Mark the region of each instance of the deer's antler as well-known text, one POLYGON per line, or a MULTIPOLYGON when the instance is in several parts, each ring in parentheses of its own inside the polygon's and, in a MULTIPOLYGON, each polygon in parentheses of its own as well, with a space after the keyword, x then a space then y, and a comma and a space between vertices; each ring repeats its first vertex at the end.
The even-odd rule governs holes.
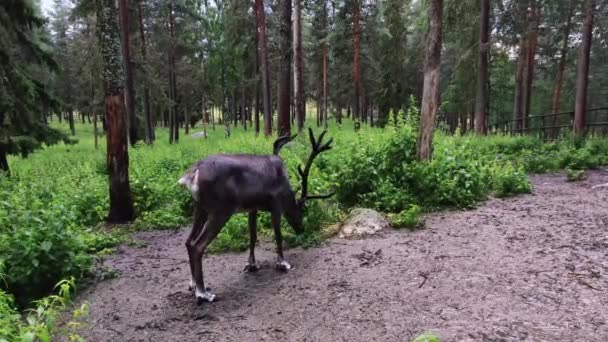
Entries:
POLYGON ((293 140, 297 135, 298 134, 291 135, 291 137, 289 133, 285 135, 278 138, 277 139, 273 144, 273 153, 274 155, 278 155, 282 147, 286 144, 293 140))
POLYGON ((300 164, 298 167, 298 172, 300 175, 302 183, 302 191, 301 196, 299 202, 302 204, 311 199, 322 199, 330 197, 336 192, 334 191, 328 194, 322 195, 308 195, 307 191, 308 183, 308 178, 311 167, 314 160, 319 154, 328 150, 332 148, 331 144, 334 138, 330 138, 327 142, 323 144, 323 139, 327 131, 323 131, 320 135, 318 139, 315 139, 313 132, 311 128, 309 128, 309 133, 310 141, 312 146, 312 150, 303 170, 300 164))

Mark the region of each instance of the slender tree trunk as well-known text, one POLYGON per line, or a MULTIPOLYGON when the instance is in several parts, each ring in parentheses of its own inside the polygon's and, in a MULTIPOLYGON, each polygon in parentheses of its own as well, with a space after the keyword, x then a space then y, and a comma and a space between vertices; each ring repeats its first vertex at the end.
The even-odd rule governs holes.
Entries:
POLYGON ((128 119, 127 125, 129 133, 129 140, 132 146, 138 141, 137 120, 135 110, 134 92, 132 70, 130 55, 130 29, 129 6, 129 0, 119 0, 118 3, 120 15, 120 19, 123 59, 125 78, 125 91, 126 107, 128 119))
POLYGON ((175 60, 176 56, 175 37, 174 3, 174 0, 170 0, 169 3, 169 23, 168 21, 170 38, 169 59, 169 72, 170 76, 169 79, 170 97, 173 103, 170 113, 170 128, 170 143, 178 142, 179 138, 178 102, 177 98, 176 75, 176 67, 175 60))
POLYGON ((488 90, 487 86, 488 82, 488 61, 489 39, 489 16, 490 0, 481 0, 480 29, 479 69, 478 88, 476 103, 476 125, 475 130, 478 135, 487 134, 487 119, 488 115, 487 110, 488 94, 488 90))
MULTIPOLYGON (((149 90, 145 82, 141 82, 143 83, 143 102, 145 122, 146 127, 145 130, 145 142, 148 144, 153 144, 154 138, 152 120, 150 106, 150 95, 149 90)), ((147 65, 147 54, 145 34, 143 23, 143 19, 142 0, 137 0, 138 8, 139 30, 140 35, 141 45, 141 53, 144 66, 147 65)))
POLYGON ((427 50, 424 77, 423 93, 421 111, 420 132, 417 147, 417 156, 419 160, 431 160, 433 151, 433 134, 435 122, 435 118, 440 102, 440 66, 442 35, 442 0, 431 0, 429 12, 430 22, 430 27, 427 45, 427 50))
MULTIPOLYGON (((129 164, 124 95, 123 69, 121 55, 119 34, 118 30, 117 13, 114 0, 103 0, 103 7, 101 11, 101 26, 102 34, 101 47, 103 62, 104 93, 105 97, 104 101, 108 131, 107 138, 107 167, 109 176, 110 210, 107 218, 107 222, 120 223, 131 221, 134 217, 134 209, 129 180, 129 164)), ((102 5, 100 0, 97 5, 102 5)))
POLYGON ((523 77, 525 69, 525 63, 527 52, 527 44, 526 39, 523 35, 520 39, 520 44, 518 56, 518 63, 516 68, 514 98, 513 123, 513 131, 517 133, 521 133, 524 127, 523 112, 523 77))
MULTIPOLYGON (((552 103, 552 113, 557 113, 561 112, 561 95, 567 59, 567 55, 569 47, 569 40, 572 23, 572 17, 575 6, 571 2, 567 15, 566 21, 563 32, 563 39, 557 73, 554 84, 552 103)), ((558 124, 558 117, 553 115, 551 125, 556 127, 558 124)), ((559 132, 559 128, 554 128, 552 131, 552 137, 556 138, 559 132)))
POLYGON ((5 175, 10 176, 10 170, 7 158, 7 148, 5 144, 0 144, 0 172, 4 173, 5 175))
POLYGON ((69 125, 72 136, 75 136, 75 131, 74 114, 73 109, 70 108, 68 112, 68 115, 69 125))
POLYGON ((328 104, 328 52, 327 43, 328 42, 324 41, 323 46, 323 62, 322 66, 323 70, 323 90, 322 117, 323 125, 326 130, 328 126, 327 114, 328 104))
POLYGON ((280 136, 291 134, 290 107, 290 103, 291 89, 290 85, 291 75, 290 69, 291 65, 292 47, 291 20, 291 0, 280 0, 281 22, 280 28, 281 34, 281 57, 282 59, 280 64, 281 70, 280 74, 279 97, 278 130, 279 137, 280 136))
POLYGON ((304 56, 302 38, 302 0, 294 0, 293 38, 294 68, 294 105, 297 131, 300 132, 304 129, 305 113, 304 77, 304 56))
POLYGON ((590 54, 592 39, 593 24, 595 5, 595 0, 585 0, 584 11, 584 17, 581 48, 580 46, 577 77, 575 110, 574 127, 574 134, 580 137, 585 134, 585 130, 586 120, 585 116, 587 96, 589 65, 590 54))
POLYGON ((530 113, 532 88, 535 74, 536 54, 538 35, 538 29, 540 13, 540 7, 536 0, 530 0, 529 26, 528 41, 528 45, 526 59, 526 64, 523 82, 522 100, 523 114, 523 126, 530 131, 530 113))
POLYGON ((353 115, 359 120, 361 120, 360 105, 360 88, 361 90, 360 81, 360 9, 359 0, 354 0, 353 27, 353 68, 354 96, 354 111, 353 115))
POLYGON ((264 7, 264 0, 255 0, 256 8, 257 33, 258 37, 258 49, 262 82, 263 105, 264 111, 264 126, 265 136, 269 136, 272 135, 272 110, 270 76, 266 35, 266 21, 264 7))

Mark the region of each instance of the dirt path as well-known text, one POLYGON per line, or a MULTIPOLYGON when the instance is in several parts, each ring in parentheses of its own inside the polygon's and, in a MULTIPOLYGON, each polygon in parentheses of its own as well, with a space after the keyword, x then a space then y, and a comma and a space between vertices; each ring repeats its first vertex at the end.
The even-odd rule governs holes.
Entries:
POLYGON ((187 289, 189 273, 184 244, 188 231, 144 233, 138 236, 149 244, 145 248, 124 247, 105 263, 121 271, 119 278, 101 282, 82 295, 91 305, 89 325, 84 334, 89 341, 407 341, 421 332, 433 331, 444 341, 608 341, 608 188, 591 190, 592 185, 608 182, 608 170, 591 172, 587 181, 566 184, 564 175, 534 176, 535 194, 504 200, 492 199, 476 210, 432 215, 427 220, 427 229, 418 232, 392 231, 371 239, 354 241, 334 239, 317 248, 288 250, 287 257, 296 268, 285 275, 272 270, 274 252, 258 248, 258 259, 265 267, 255 275, 242 272, 247 258, 246 253, 214 255, 204 259, 204 269, 209 285, 219 297, 217 303, 198 305, 187 289))

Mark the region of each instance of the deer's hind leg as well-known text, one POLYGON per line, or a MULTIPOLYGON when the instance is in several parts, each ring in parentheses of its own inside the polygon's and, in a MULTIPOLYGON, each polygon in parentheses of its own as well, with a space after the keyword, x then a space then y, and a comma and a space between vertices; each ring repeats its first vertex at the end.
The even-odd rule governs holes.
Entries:
MULTIPOLYGON (((203 228, 207 219, 207 214, 201 207, 200 209, 199 203, 195 201, 194 204, 194 220, 192 228, 190 233, 185 243, 188 254, 190 260, 191 248, 191 244, 192 240, 198 236, 203 228)), ((195 286, 194 279, 194 272, 193 265, 190 261, 191 278, 189 290, 194 290, 195 286)))
POLYGON ((245 271, 251 272, 255 272, 259 270, 259 267, 255 259, 255 254, 254 252, 257 240, 257 210, 249 213, 248 223, 250 236, 250 241, 249 245, 250 249, 250 253, 248 263, 246 267, 245 266, 245 271))
POLYGON ((230 217, 232 213, 230 212, 216 212, 209 214, 208 218, 199 234, 189 243, 189 256, 192 272, 195 284, 195 296, 199 305, 204 301, 212 302, 216 296, 208 291, 204 284, 202 265, 202 257, 205 251, 208 246, 218 234, 230 217))

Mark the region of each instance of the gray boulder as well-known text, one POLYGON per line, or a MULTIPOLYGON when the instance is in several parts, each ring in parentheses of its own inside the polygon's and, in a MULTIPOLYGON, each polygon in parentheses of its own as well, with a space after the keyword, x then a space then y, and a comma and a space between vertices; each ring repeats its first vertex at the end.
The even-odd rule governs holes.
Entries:
POLYGON ((388 220, 380 213, 374 210, 365 208, 359 208, 352 210, 348 217, 341 226, 340 229, 339 237, 344 238, 348 238, 353 237, 353 238, 366 236, 375 234, 382 230, 390 227, 388 220))

